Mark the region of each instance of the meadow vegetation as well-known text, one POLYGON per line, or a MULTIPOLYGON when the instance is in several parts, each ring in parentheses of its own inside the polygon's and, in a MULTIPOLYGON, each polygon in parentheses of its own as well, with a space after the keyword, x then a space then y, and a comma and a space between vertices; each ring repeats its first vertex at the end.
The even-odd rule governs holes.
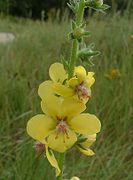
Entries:
MULTIPOLYGON (((56 21, 53 22, 50 20, 46 22, 17 19, 10 17, 0 18, 0 32, 12 32, 16 37, 12 43, 4 44, 0 44, 0 180, 54 180, 54 169, 52 172, 51 167, 47 161, 43 156, 38 158, 33 148, 34 142, 26 133, 26 125, 29 118, 41 111, 40 104, 40 100, 37 94, 37 90, 40 83, 48 78, 48 69, 51 63, 59 61, 62 53, 68 61, 69 57, 70 43, 67 38, 67 34, 70 29, 69 20, 65 19, 60 23, 56 21)), ((122 17, 117 13, 113 15, 103 15, 95 14, 91 19, 87 18, 87 27, 92 32, 92 36, 87 39, 88 43, 93 41, 96 45, 96 48, 102 52, 100 56, 94 59, 95 66, 87 68, 91 71, 95 71, 96 82, 92 90, 92 97, 88 104, 88 111, 97 115, 102 123, 102 129, 93 148, 96 153, 95 157, 87 157, 81 154, 75 149, 68 152, 66 156, 65 179, 69 179, 75 175, 79 176, 82 180, 132 180, 133 174, 132 168, 133 166, 133 93, 133 39, 130 38, 133 33, 133 23, 132 18, 125 12, 122 17), (119 75, 112 78, 108 78, 111 69, 118 69, 119 75)))

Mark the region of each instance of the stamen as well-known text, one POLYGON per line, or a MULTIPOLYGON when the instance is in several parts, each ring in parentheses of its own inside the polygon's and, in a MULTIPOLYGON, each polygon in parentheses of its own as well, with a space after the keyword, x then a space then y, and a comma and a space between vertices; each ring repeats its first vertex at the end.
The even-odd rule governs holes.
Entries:
POLYGON ((83 100, 84 99, 89 99, 91 95, 91 92, 89 88, 87 88, 85 83, 83 81, 81 84, 76 87, 76 91, 79 98, 79 99, 83 100), (90 94, 90 95, 89 96, 89 94, 90 94))
POLYGON ((55 139, 57 139, 60 133, 61 134, 63 135, 63 141, 65 144, 65 138, 69 139, 68 130, 68 125, 66 121, 67 117, 63 118, 65 119, 59 121, 58 125, 56 127, 56 135, 55 139))

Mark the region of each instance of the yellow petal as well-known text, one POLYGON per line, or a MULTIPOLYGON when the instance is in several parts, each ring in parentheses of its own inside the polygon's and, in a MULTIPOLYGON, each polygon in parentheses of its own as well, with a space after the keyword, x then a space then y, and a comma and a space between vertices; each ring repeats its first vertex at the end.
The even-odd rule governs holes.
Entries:
POLYGON ((73 78, 71 78, 68 82, 68 84, 69 86, 74 88, 80 84, 77 78, 75 77, 73 78))
POLYGON ((88 135, 83 137, 86 138, 87 138, 84 142, 80 143, 83 148, 89 148, 96 140, 96 134, 92 134, 94 135, 88 135))
POLYGON ((83 113, 85 114, 81 114, 77 116, 76 116, 69 121, 69 124, 71 128, 72 129, 76 131, 78 133, 87 135, 91 135, 99 132, 101 127, 101 124, 98 118, 94 115, 87 113, 83 113))
POLYGON ((80 147, 77 148, 81 151, 79 152, 82 152, 84 155, 89 156, 93 156, 95 153, 90 149, 84 149, 80 147))
POLYGON ((73 130, 68 130, 67 133, 67 135, 62 133, 57 134, 57 133, 55 130, 52 134, 51 133, 47 139, 48 146, 52 149, 58 152, 62 153, 64 152, 72 146, 74 145, 74 144, 77 140, 77 138, 75 132, 71 131, 73 130))
POLYGON ((74 95, 74 93, 75 93, 73 89, 59 83, 54 83, 53 88, 55 93, 58 95, 65 97, 69 97, 74 95))
POLYGON ((86 78, 86 83, 89 88, 94 84, 95 80, 96 79, 92 76, 94 76, 94 72, 88 72, 88 74, 86 78))
POLYGON ((37 140, 41 142, 43 142, 43 139, 47 136, 48 136, 51 131, 51 130, 55 129, 56 123, 55 125, 55 121, 51 118, 45 115, 40 114, 38 115, 37 115, 33 117, 28 121, 27 126, 27 132, 32 138, 37 140))
POLYGON ((55 63, 51 65, 49 71, 50 78, 55 82, 61 82, 62 83, 67 77, 66 72, 62 64, 60 63, 55 63))
POLYGON ((86 108, 85 104, 82 102, 73 98, 65 98, 63 102, 62 103, 62 108, 63 116, 66 117, 70 118, 75 116, 76 115, 77 115, 84 111, 86 108))
POLYGON ((44 82, 40 84, 38 91, 38 93, 42 100, 44 100, 46 97, 54 94, 53 88, 52 85, 53 87, 53 82, 51 81, 44 81, 44 82))
POLYGON ((58 117, 56 116, 60 117, 62 113, 61 111, 62 99, 56 96, 49 96, 44 100, 46 101, 43 101, 41 105, 42 107, 43 112, 44 112, 50 116, 53 117, 58 117))
POLYGON ((59 176, 61 172, 60 168, 59 167, 58 163, 55 157, 53 152, 52 151, 51 149, 50 151, 47 145, 45 145, 46 147, 46 156, 48 160, 52 167, 53 166, 55 168, 56 176, 59 176))
POLYGON ((84 67, 82 66, 77 66, 79 67, 75 67, 75 73, 80 83, 84 81, 86 78, 86 71, 84 67))

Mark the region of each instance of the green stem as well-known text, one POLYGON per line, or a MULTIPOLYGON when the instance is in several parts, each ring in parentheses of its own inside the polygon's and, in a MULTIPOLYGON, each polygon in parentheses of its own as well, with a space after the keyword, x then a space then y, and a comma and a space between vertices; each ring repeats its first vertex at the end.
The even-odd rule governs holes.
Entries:
MULTIPOLYGON (((69 69, 70 67, 69 71, 69 75, 68 77, 69 79, 73 77, 75 64, 76 64, 77 57, 77 53, 79 48, 79 43, 77 39, 74 39, 72 43, 72 45, 71 56, 69 66, 70 64, 69 69)), ((78 11, 76 15, 76 22, 77 26, 80 26, 81 22, 82 24, 84 14, 85 2, 85 0, 80 0, 79 7, 78 11)))
POLYGON ((65 153, 60 153, 59 156, 59 165, 61 172, 60 176, 57 177, 57 180, 64 180, 62 179, 63 173, 63 168, 65 157, 65 153))

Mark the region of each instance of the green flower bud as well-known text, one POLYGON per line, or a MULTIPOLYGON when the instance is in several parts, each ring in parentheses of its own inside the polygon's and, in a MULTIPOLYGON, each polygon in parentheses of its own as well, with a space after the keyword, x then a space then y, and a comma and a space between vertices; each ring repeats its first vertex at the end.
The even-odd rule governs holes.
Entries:
POLYGON ((99 7, 103 5, 103 0, 96 0, 97 7, 98 5, 99 7))
POLYGON ((84 29, 82 28, 78 28, 76 29, 75 29, 73 33, 73 37, 76 39, 80 39, 85 33, 84 29))

